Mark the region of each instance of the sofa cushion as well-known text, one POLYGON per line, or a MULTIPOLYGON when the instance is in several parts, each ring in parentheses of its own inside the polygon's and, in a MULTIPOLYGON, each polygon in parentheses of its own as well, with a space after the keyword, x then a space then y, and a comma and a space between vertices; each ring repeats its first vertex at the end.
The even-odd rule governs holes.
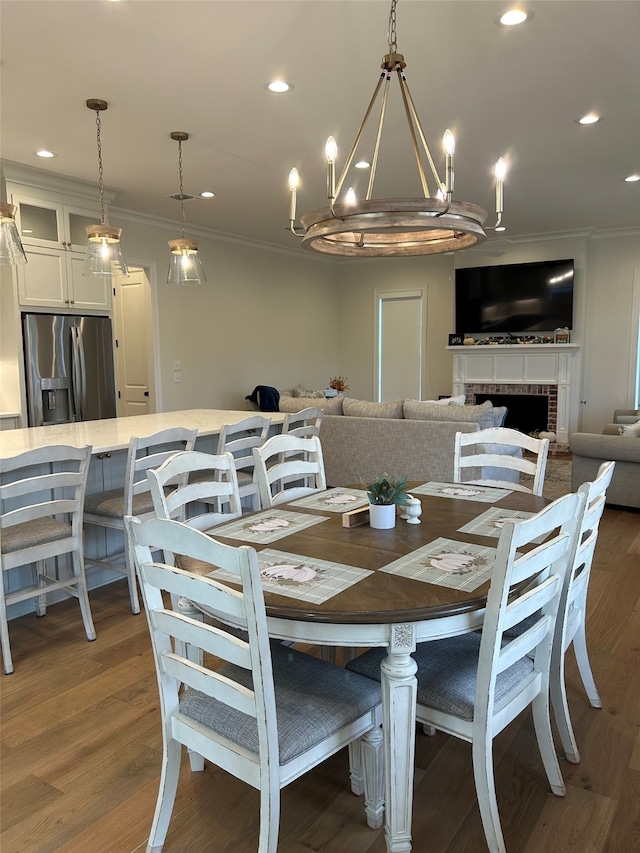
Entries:
POLYGON ((640 419, 634 423, 630 424, 621 424, 619 428, 619 434, 624 436, 631 437, 640 437, 640 419))
POLYGON ((325 398, 324 390, 318 390, 304 389, 300 385, 291 389, 291 397, 298 398, 302 397, 312 399, 318 399, 325 398))
POLYGON ((444 400, 434 401, 440 404, 451 405, 456 405, 461 406, 466 404, 466 394, 461 394, 463 395, 454 396, 442 399, 444 400))
POLYGON ((296 397, 281 396, 279 403, 279 411, 285 413, 295 413, 309 407, 313 407, 321 409, 325 414, 338 415, 343 415, 343 396, 339 396, 332 398, 318 398, 296 397))
POLYGON ((403 418, 403 401, 399 400, 391 402, 373 402, 353 399, 346 397, 343 402, 343 412, 344 416, 361 417, 386 418, 403 418))
POLYGON ((468 422, 477 422, 480 429, 494 427, 494 415, 491 401, 486 401, 481 405, 455 406, 453 413, 450 407, 446 407, 426 401, 405 400, 403 408, 405 419, 468 422))

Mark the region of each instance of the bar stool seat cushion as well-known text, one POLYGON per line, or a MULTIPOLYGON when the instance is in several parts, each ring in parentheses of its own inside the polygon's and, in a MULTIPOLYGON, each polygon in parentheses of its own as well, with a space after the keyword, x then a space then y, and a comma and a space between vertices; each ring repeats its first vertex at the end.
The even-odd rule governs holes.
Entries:
MULTIPOLYGON (((85 513, 90 513, 122 519, 125 511, 124 500, 124 493, 120 488, 85 496, 85 513)), ((150 492, 146 491, 139 494, 133 495, 132 506, 132 514, 137 516, 147 514, 154 511, 153 503, 150 492)))
POLYGON ((35 520, 21 523, 7 529, 3 532, 0 547, 2 553, 7 554, 55 541, 61 540, 73 535, 71 525, 58 519, 50 518, 42 518, 35 520))

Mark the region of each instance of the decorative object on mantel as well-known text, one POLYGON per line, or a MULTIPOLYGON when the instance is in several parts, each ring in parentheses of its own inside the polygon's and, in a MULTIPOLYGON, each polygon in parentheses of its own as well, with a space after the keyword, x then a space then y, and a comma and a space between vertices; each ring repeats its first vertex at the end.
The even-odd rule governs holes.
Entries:
POLYGON ((182 234, 181 238, 168 241, 171 251, 171 256, 167 279, 169 285, 181 286, 205 283, 206 278, 197 247, 197 241, 185 237, 184 200, 193 197, 184 194, 183 185, 182 150, 182 142, 189 138, 189 134, 183 131, 175 131, 170 134, 172 139, 178 142, 179 182, 180 186, 179 193, 171 196, 180 201, 180 207, 182 234))
POLYGON ((405 489, 408 477, 391 477, 384 473, 366 486, 369 503, 369 520, 370 526, 376 529, 389 529, 395 526, 397 505, 406 506, 409 501, 409 496, 405 489))
POLYGON ((554 333, 554 342, 559 344, 566 343, 570 343, 571 335, 570 330, 566 327, 562 328, 557 328, 554 333))
MULTIPOLYGON (((289 175, 290 204, 289 209, 289 230, 301 239, 303 247, 325 254, 356 257, 409 256, 457 251, 483 242, 487 239, 483 225, 488 213, 482 207, 468 202, 453 200, 455 138, 449 129, 444 133, 443 144, 445 159, 444 181, 438 174, 405 77, 406 62, 403 55, 397 52, 396 29, 396 0, 392 0, 388 28, 388 54, 383 57, 376 87, 337 183, 335 173, 338 147, 332 135, 326 143, 328 206, 311 211, 301 217, 302 228, 296 226, 296 196, 299 180, 298 169, 292 169, 289 175), (422 197, 372 198, 391 79, 394 71, 397 77, 422 190, 422 197), (342 200, 337 201, 378 96, 382 91, 381 104, 373 150, 371 169, 365 199, 357 200, 353 188, 349 188, 342 200), (433 195, 429 188, 418 140, 421 142, 434 180, 433 195)), ((500 225, 503 209, 503 188, 507 166, 502 156, 495 165, 497 229, 500 225)), ((394 127, 394 137, 398 136, 398 129, 394 127)))
POLYGON ((85 226, 88 237, 87 251, 83 275, 112 275, 129 276, 129 271, 125 260, 120 241, 122 229, 117 227, 111 226, 106 223, 104 204, 104 191, 101 134, 101 112, 107 110, 108 102, 98 99, 87 99, 86 106, 96 112, 96 128, 98 159, 100 204, 100 224, 85 226))
POLYGON ((474 345, 476 340, 472 337, 468 336, 463 339, 463 345, 467 346, 474 345))

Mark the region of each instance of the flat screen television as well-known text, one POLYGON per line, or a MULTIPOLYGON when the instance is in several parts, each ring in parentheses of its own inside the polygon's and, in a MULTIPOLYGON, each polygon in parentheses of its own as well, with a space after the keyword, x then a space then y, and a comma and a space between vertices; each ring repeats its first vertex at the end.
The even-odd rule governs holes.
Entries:
POLYGON ((456 333, 460 335, 479 333, 490 335, 502 333, 521 334, 534 334, 565 327, 572 329, 574 264, 573 259, 489 266, 457 269, 455 275, 456 313, 456 333))

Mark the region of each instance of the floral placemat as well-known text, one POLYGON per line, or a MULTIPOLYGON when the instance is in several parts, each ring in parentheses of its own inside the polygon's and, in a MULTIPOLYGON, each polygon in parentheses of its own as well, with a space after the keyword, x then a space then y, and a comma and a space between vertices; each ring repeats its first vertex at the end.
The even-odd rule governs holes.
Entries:
POLYGON ((298 506, 308 508, 341 513, 346 511, 364 506, 368 504, 368 498, 366 490, 336 487, 303 498, 292 503, 291 506, 298 506))
POLYGON ((383 567, 380 571, 387 572, 416 580, 466 591, 472 591, 490 579, 496 555, 496 548, 457 541, 441 537, 383 567))
MULTIPOLYGON (((258 554, 263 590, 316 604, 321 604, 364 578, 373 573, 368 570, 328 561, 270 549, 264 549, 258 554)), ((210 573, 212 577, 216 577, 237 583, 238 577, 219 568, 210 573)))
POLYGON ((423 494, 441 497, 482 502, 492 502, 497 501, 511 494, 511 490, 472 484, 441 483, 433 481, 411 489, 412 494, 423 494))
POLYGON ((273 508, 269 510, 265 510, 249 517, 240 518, 228 523, 217 526, 209 531, 213 537, 220 536, 260 544, 267 544, 273 542, 316 524, 329 520, 326 516, 312 515, 273 508))
POLYGON ((492 507, 458 529, 458 532, 491 537, 499 537, 506 521, 515 520, 523 520, 532 517, 535 513, 525 511, 502 508, 492 507))

